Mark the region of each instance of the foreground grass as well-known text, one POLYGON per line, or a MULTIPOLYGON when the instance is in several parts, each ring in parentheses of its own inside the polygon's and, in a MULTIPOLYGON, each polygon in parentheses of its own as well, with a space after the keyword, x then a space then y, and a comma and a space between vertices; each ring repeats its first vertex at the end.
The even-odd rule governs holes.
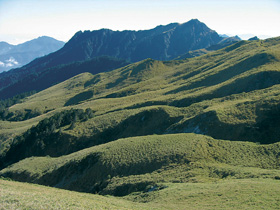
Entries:
POLYGON ((131 194, 123 198, 110 197, 76 192, 47 187, 43 186, 4 180, 0 180, 0 209, 279 209, 280 201, 280 180, 262 179, 227 180, 211 183, 166 183, 164 189, 156 191, 143 193, 137 193, 131 194))
POLYGON ((128 199, 142 201, 146 202, 150 200, 151 207, 152 206, 159 209, 279 209, 280 201, 279 193, 280 195, 280 181, 275 180, 253 179, 247 179, 243 180, 226 180, 213 183, 178 183, 168 184, 166 188, 162 190, 153 192, 149 196, 141 194, 132 196, 134 195, 127 196, 128 199))
POLYGON ((119 199, 112 197, 108 197, 97 195, 75 192, 37 185, 3 180, 0 179, 0 209, 148 209, 147 205, 134 203, 130 201, 119 199))

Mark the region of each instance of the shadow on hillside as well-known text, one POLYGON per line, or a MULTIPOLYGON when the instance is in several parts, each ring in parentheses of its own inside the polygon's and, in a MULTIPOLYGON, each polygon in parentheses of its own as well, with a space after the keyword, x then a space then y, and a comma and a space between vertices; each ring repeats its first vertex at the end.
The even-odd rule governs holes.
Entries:
POLYGON ((65 106, 76 105, 89 99, 93 97, 93 92, 91 91, 87 91, 80 93, 69 99, 64 105, 65 106))
POLYGON ((249 76, 237 79, 231 83, 220 87, 213 91, 214 92, 204 94, 202 95, 185 98, 178 100, 176 100, 169 104, 169 105, 177 107, 186 107, 191 105, 191 104, 200 102, 204 100, 210 100, 214 98, 219 98, 232 95, 232 94, 236 94, 250 92, 252 91, 264 89, 270 87, 274 85, 280 84, 280 72, 274 71, 265 71, 263 72, 259 72, 255 74, 249 75, 249 76))
POLYGON ((225 51, 228 52, 229 52, 242 46, 243 44, 244 46, 247 42, 243 40, 241 41, 240 41, 230 46, 225 48, 225 51))
POLYGON ((19 138, 18 142, 13 143, 10 149, 4 157, 0 157, 0 169, 28 157, 37 156, 44 156, 48 155, 53 157, 57 157, 62 155, 66 155, 80 150, 86 148, 110 142, 121 138, 150 135, 155 134, 163 134, 167 129, 169 127, 176 122, 182 119, 182 117, 172 117, 162 108, 153 108, 155 109, 146 110, 134 115, 130 116, 125 120, 114 126, 92 134, 92 136, 88 137, 80 136, 82 137, 73 136, 60 131, 57 132, 55 128, 43 127, 41 133, 33 133, 29 130, 19 138), (38 135, 40 138, 38 141, 38 135))
POLYGON ((195 133, 208 135, 216 139, 221 139, 237 141, 244 141, 257 142, 263 144, 269 144, 279 142, 280 130, 280 104, 272 105, 267 104, 265 105, 258 105, 256 108, 256 123, 249 123, 229 124, 225 123, 220 120, 216 111, 210 111, 199 115, 191 119, 187 120, 181 124, 172 128, 173 133, 195 133))
POLYGON ((100 74, 96 74, 98 75, 94 75, 94 76, 91 80, 87 81, 84 85, 84 88, 87 88, 89 86, 94 85, 101 81, 101 77, 100 74))
MULTIPOLYGON (((181 87, 166 93, 167 94, 175 94, 182 91, 193 89, 201 87, 207 87, 216 85, 224 82, 234 77, 252 69, 263 65, 275 58, 271 55, 266 53, 261 53, 263 54, 258 54, 248 58, 230 67, 220 71, 211 75, 211 71, 208 75, 202 76, 194 82, 190 82, 190 84, 181 87)), ((181 78, 186 79, 190 79, 194 76, 202 72, 207 72, 205 71, 210 70, 220 65, 222 63, 219 63, 214 66, 206 67, 204 68, 206 69, 199 69, 199 71, 194 71, 181 78)))
POLYGON ((172 117, 162 108, 154 108, 156 109, 146 110, 134 115, 129 117, 125 120, 118 124, 114 127, 109 128, 106 130, 91 137, 87 141, 90 143, 86 147, 92 146, 105 143, 122 138, 138 136, 142 136, 156 134, 161 134, 166 131, 168 127, 182 119, 182 117, 172 117))

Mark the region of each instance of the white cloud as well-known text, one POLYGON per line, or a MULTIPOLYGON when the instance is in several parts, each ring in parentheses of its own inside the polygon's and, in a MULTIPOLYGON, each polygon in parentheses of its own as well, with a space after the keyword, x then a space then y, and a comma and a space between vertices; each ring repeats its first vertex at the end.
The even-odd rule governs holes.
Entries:
POLYGON ((11 67, 15 64, 9 63, 8 63, 4 66, 9 67, 11 67))
POLYGON ((15 60, 15 58, 11 57, 7 60, 6 59, 7 64, 5 64, 10 66, 11 65, 18 65, 19 64, 18 61, 15 60))
POLYGON ((16 59, 12 57, 10 57, 10 58, 4 61, 5 62, 0 61, 0 67, 12 67, 18 65, 19 63, 20 62, 16 61, 16 59))

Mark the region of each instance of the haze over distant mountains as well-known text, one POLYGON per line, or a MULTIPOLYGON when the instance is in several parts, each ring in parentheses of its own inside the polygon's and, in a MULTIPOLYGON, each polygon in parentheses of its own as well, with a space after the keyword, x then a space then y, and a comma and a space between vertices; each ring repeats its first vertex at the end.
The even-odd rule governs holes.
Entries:
POLYGON ((106 71, 126 65, 130 62, 134 62, 149 58, 160 60, 169 60, 181 58, 192 57, 207 53, 210 50, 216 50, 241 40, 237 37, 232 37, 225 38, 220 36, 197 19, 194 19, 182 24, 173 23, 163 26, 162 25, 150 30, 134 31, 113 31, 108 29, 104 29, 93 31, 78 32, 59 50, 46 56, 39 58, 21 68, 10 71, 0 75, 0 98, 7 98, 20 93, 34 90, 39 91, 54 84, 65 80, 77 74, 85 72, 98 73, 102 71, 106 71), (66 70, 69 68, 60 66, 77 62, 87 62, 92 59, 95 59, 91 62, 92 68, 86 63, 87 68, 71 67, 71 71, 66 70), (101 60, 105 63, 110 63, 110 68, 97 68, 94 67, 102 65, 101 60), (200 49, 208 49, 202 52, 185 54, 200 49), (38 82, 39 78, 44 82, 38 82), (48 75, 48 79, 46 79, 45 75, 48 75), (96 59, 102 56, 102 59, 96 59), (53 76, 58 74, 61 76, 53 76), (114 62, 116 66, 112 65, 114 62), (56 67, 54 71, 53 67, 56 67))
POLYGON ((36 58, 41 57, 50 53, 56 51, 62 47, 65 43, 61 41, 59 41, 53 38, 45 36, 44 36, 16 45, 12 45, 8 43, 4 42, 0 42, 0 72, 6 71, 11 69, 20 67, 30 62, 36 58))

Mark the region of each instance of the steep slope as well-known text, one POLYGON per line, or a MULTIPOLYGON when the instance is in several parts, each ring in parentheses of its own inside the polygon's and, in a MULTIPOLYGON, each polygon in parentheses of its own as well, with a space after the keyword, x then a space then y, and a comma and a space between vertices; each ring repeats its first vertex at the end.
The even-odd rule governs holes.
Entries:
MULTIPOLYGON (((88 74, 82 74, 30 97, 20 104, 15 105, 9 108, 10 114, 19 115, 29 109, 38 110, 41 115, 18 125, 25 126, 21 131, 32 126, 36 121, 41 123, 17 137, 9 139, 3 137, 6 147, 2 146, 2 167, 27 157, 44 155, 57 156, 68 154, 89 147, 116 140, 120 138, 155 134, 178 133, 197 133, 211 136, 218 139, 239 140, 257 142, 264 144, 279 142, 279 82, 280 37, 263 41, 243 41, 209 54, 200 57, 178 61, 159 61, 148 59, 108 72, 95 75, 88 74), (60 115, 64 116, 66 110, 70 110, 67 124, 56 122, 60 115), (85 113, 88 108, 92 109, 93 117, 85 119, 81 113, 85 113)), ((2 122, 5 129, 1 132, 4 136, 8 136, 14 131, 7 129, 15 125, 8 122, 2 122)))
POLYGON ((13 84, 17 86, 22 85, 22 80, 35 74, 39 74, 46 71, 48 69, 60 65, 68 64, 78 61, 83 61, 102 56, 108 56, 133 62, 142 60, 148 58, 163 60, 171 60, 189 51, 208 47, 221 41, 222 39, 216 32, 208 28, 205 24, 200 22, 197 20, 192 20, 183 24, 174 23, 164 26, 159 26, 151 30, 135 31, 113 31, 108 29, 104 29, 93 31, 77 32, 69 42, 61 49, 48 55, 35 60, 24 67, 0 74, 0 99, 3 99, 2 95, 5 95, 5 97, 13 97, 12 93, 7 96, 8 91, 9 92, 13 92, 13 84), (2 94, 1 90, 8 87, 11 89, 5 90, 7 93, 2 94))
POLYGON ((58 50, 66 43, 59 41, 50 37, 44 36, 43 36, 36 39, 34 39, 18 45, 9 45, 8 43, 4 43, 2 42, 0 46, 0 72, 6 71, 11 69, 14 68, 18 68, 30 62, 36 58, 41 57, 58 50))

